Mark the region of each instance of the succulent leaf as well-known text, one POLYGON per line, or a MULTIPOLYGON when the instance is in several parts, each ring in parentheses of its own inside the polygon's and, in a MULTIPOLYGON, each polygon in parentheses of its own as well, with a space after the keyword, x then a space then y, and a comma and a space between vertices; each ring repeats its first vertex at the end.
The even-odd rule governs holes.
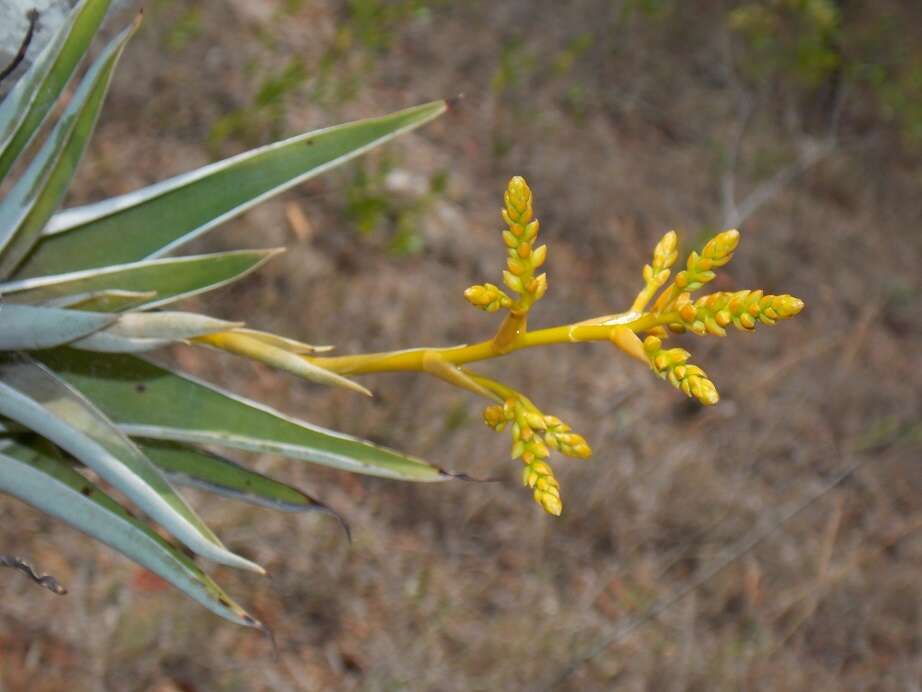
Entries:
POLYGON ((154 292, 156 297, 141 302, 146 309, 158 307, 223 286, 247 275, 281 252, 281 248, 265 250, 244 250, 116 264, 92 269, 0 283, 0 292, 8 303, 43 303, 67 296, 91 294, 103 290, 119 290, 139 293, 154 292))
POLYGON ((192 313, 168 311, 170 312, 134 313, 126 313, 119 316, 115 322, 104 329, 71 343, 71 347, 84 350, 113 353, 125 353, 149 351, 169 344, 239 327, 241 323, 234 323, 192 313))
POLYGON ((153 299, 157 295, 155 291, 142 292, 107 289, 99 291, 69 295, 47 301, 42 304, 48 307, 56 307, 95 312, 118 312, 137 307, 153 299))
POLYGON ((44 237, 17 273, 23 277, 65 272, 162 256, 187 242, 270 197, 320 174, 441 115, 446 109, 445 101, 436 101, 376 118, 361 120, 303 134, 238 155, 125 195, 59 213, 51 221, 44 237))
POLYGON ((244 502, 287 512, 319 511, 330 512, 327 506, 296 488, 261 474, 222 456, 189 446, 162 441, 144 441, 138 445, 148 458, 177 485, 185 485, 244 502))
POLYGON ((132 356, 109 354, 93 354, 67 349, 57 349, 38 354, 44 362, 69 383, 86 396, 131 436, 233 448, 280 455, 364 474, 404 480, 428 482, 449 480, 451 475, 421 460, 286 416, 266 406, 132 356))
POLYGON ((261 624, 236 603, 199 567, 181 551, 167 542, 108 495, 69 465, 37 446, 8 442, 0 450, 0 490, 14 496, 59 519, 120 552, 135 562, 150 570, 219 616, 241 625, 262 628, 261 624))
POLYGON ((72 76, 75 69, 84 56, 110 5, 109 0, 82 0, 70 14, 29 69, 15 85, 0 104, 0 182, 4 178, 43 122, 72 76))
POLYGON ((22 355, 0 361, 0 413, 36 432, 57 445, 87 465, 194 552, 217 562, 262 573, 262 567, 227 550, 150 461, 93 405, 45 367, 22 355))
POLYGON ((0 305, 0 351, 31 350, 49 348, 68 343, 96 332, 112 324, 118 318, 110 314, 23 305, 0 305))
POLYGON ((0 202, 0 277, 7 277, 30 251, 38 240, 42 230, 64 197, 74 173, 92 133, 119 58, 127 43, 140 24, 139 19, 112 40, 84 77, 73 99, 53 129, 47 141, 11 190, 0 202))

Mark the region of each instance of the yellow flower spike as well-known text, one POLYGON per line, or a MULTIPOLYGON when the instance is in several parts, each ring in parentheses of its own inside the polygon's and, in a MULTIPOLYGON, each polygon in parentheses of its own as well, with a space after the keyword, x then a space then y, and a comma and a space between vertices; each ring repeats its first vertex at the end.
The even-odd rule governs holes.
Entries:
POLYGON ((505 210, 509 217, 515 222, 524 225, 530 222, 532 218, 532 192, 524 178, 520 176, 514 176, 509 182, 504 196, 505 206, 505 210))
POLYGON ((559 514, 562 510, 558 483, 546 461, 552 449, 574 458, 588 458, 592 452, 585 439, 556 417, 544 415, 532 402, 522 395, 496 382, 480 376, 471 375, 479 385, 490 388, 494 394, 506 396, 502 404, 487 406, 483 413, 484 423, 495 430, 503 430, 509 422, 512 441, 510 456, 521 460, 524 465, 522 476, 522 484, 535 489, 535 500, 551 514, 559 514))
MULTIPOLYGON (((588 458, 593 453, 587 441, 559 419, 542 413, 528 398, 503 384, 466 370, 468 363, 491 359, 515 351, 552 344, 609 341, 633 357, 647 362, 655 374, 688 396, 708 406, 719 402, 718 391, 703 369, 689 362, 690 354, 682 348, 664 348, 664 340, 673 333, 686 333, 724 335, 731 324, 739 330, 750 331, 760 322, 769 326, 800 313, 805 304, 791 295, 768 295, 760 291, 717 292, 694 299, 693 294, 715 277, 715 271, 729 262, 739 243, 739 233, 733 229, 713 236, 699 251, 688 254, 684 267, 668 280, 678 259, 677 236, 672 230, 664 235, 653 249, 651 261, 643 269, 644 286, 629 310, 531 331, 527 330, 529 310, 547 292, 547 274, 537 273, 547 260, 547 246, 537 244, 541 224, 534 217, 532 193, 523 177, 509 180, 504 196, 502 241, 507 255, 502 281, 512 294, 489 282, 467 288, 465 298, 477 308, 493 313, 501 308, 509 311, 496 335, 491 339, 465 345, 440 348, 413 348, 388 352, 330 357, 312 355, 310 349, 294 352, 322 378, 383 372, 423 372, 492 401, 483 412, 483 423, 497 431, 505 431, 511 437, 511 455, 522 461, 522 482, 533 491, 534 500, 550 514, 559 515, 563 510, 559 485, 547 461, 552 451, 578 458, 588 458)), ((223 338, 212 334, 198 341, 214 345, 223 338)), ((255 353, 256 346, 236 345, 237 352, 255 353)), ((228 342, 218 346, 232 351, 228 342)))
POLYGON ((704 405, 715 405, 719 400, 719 395, 715 385, 708 378, 705 372, 700 367, 686 363, 690 357, 689 352, 680 348, 662 349, 662 340, 654 336, 648 336, 644 342, 644 349, 652 369, 660 377, 667 380, 675 387, 690 397, 694 397, 704 405))
POLYGON ((631 308, 632 311, 639 312, 644 309, 652 297, 666 282, 670 275, 670 269, 678 257, 677 248, 677 234, 673 231, 668 231, 657 244, 654 250, 652 263, 644 266, 643 271, 644 287, 638 294, 631 308))
POLYGON ((715 236, 706 244, 701 253, 701 257, 710 261, 710 266, 717 267, 723 266, 729 262, 739 243, 740 237, 739 231, 735 229, 730 229, 715 236))
POLYGON ((546 275, 535 276, 533 272, 546 262, 547 246, 533 247, 540 228, 539 220, 533 218, 532 193, 524 178, 516 176, 510 180, 504 195, 505 207, 502 211, 502 217, 509 228, 502 233, 504 243, 507 248, 507 269, 503 271, 503 283, 518 296, 515 300, 503 305, 510 311, 493 340, 494 347, 500 353, 504 353, 525 334, 527 326, 527 316, 533 304, 544 296, 548 287, 546 275))
POLYGON ((464 297, 474 306, 487 312, 495 312, 501 308, 509 308, 512 304, 512 300, 498 287, 489 283, 472 286, 464 291, 464 297))
POLYGON ((535 489, 533 497, 538 504, 548 513, 554 516, 561 516, 563 507, 559 492, 554 488, 547 490, 535 489))
POLYGON ((523 472, 523 485, 534 489, 533 498, 545 511, 555 516, 559 516, 562 512, 563 507, 560 495, 559 484, 554 476, 551 467, 544 461, 534 461, 525 465, 523 472))
POLYGON ((685 292, 691 293, 699 289, 714 278, 715 274, 712 270, 726 265, 732 258, 734 252, 738 246, 740 238, 739 230, 731 229, 718 234, 709 240, 705 245, 700 254, 696 252, 690 253, 686 263, 686 268, 677 274, 671 286, 664 290, 654 304, 652 312, 665 312, 672 308, 681 294, 685 292))
POLYGON ((761 291, 744 290, 735 292, 720 292, 700 297, 692 303, 687 294, 682 294, 675 303, 676 312, 683 325, 692 332, 701 334, 708 333, 721 336, 725 335, 725 327, 732 323, 737 328, 744 331, 753 331, 758 321, 770 326, 781 320, 793 317, 800 313, 804 306, 803 301, 791 295, 766 295, 761 291))
POLYGON ((586 459, 592 456, 592 450, 584 438, 580 435, 571 431, 570 427, 556 419, 556 424, 548 424, 544 436, 544 440, 547 445, 563 454, 575 458, 586 459))
POLYGON ((498 405, 492 405, 485 408, 483 415, 483 419, 485 424, 496 431, 501 432, 505 427, 508 421, 502 406, 498 405))

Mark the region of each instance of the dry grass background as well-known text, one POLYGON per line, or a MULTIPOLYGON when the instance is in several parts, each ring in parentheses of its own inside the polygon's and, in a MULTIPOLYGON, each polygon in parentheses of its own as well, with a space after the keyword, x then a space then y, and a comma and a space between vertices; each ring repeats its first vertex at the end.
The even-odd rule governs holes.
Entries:
MULTIPOLYGON (((312 386, 236 360, 184 349, 172 355, 190 370, 289 412, 501 483, 418 486, 351 476, 275 458, 249 458, 254 467, 294 482, 339 510, 352 523, 353 543, 326 517, 282 515, 195 494, 195 503, 231 548, 257 558, 274 576, 268 581, 216 568, 218 578, 275 631, 279 658, 260 635, 221 622, 103 547, 12 500, 4 500, 0 546, 29 556, 69 586, 69 596, 54 598, 13 574, 5 575, 0 613, 0 690, 539 690, 620 626, 692 581, 757 526, 763 526, 857 460, 867 460, 858 472, 665 613, 578 667, 559 690, 918 690, 922 676, 922 475, 919 456, 922 217, 920 162, 884 124, 846 121, 835 151, 745 219, 741 248, 719 287, 759 287, 804 297, 808 307, 797 320, 758 333, 686 343, 719 386, 723 401, 711 410, 688 405, 674 390, 604 345, 547 348, 518 354, 486 366, 586 435, 597 452, 592 460, 557 462, 567 510, 559 521, 544 515, 517 483, 518 467, 507 460, 507 439, 481 426, 481 402, 430 379, 403 375, 368 378, 375 400, 312 386)), ((348 352, 485 339, 496 325, 460 298, 466 285, 497 277, 501 261, 498 209, 504 182, 515 173, 529 178, 550 251, 550 289, 534 320, 546 325, 608 312, 630 303, 645 257, 664 230, 676 227, 686 249, 720 226, 722 161, 740 123, 740 94, 749 94, 755 115, 741 145, 738 184, 743 194, 791 156, 810 130, 784 93, 743 92, 727 65, 732 53, 717 1, 662 22, 638 14, 616 20, 618 2, 481 2, 442 4, 379 27, 390 43, 370 46, 355 16, 362 3, 253 1, 187 3, 160 1, 146 7, 146 25, 126 55, 72 202, 120 193, 270 138, 272 127, 290 133, 464 92, 461 108, 362 164, 373 171, 385 155, 398 172, 394 205, 412 204, 431 177, 446 171, 448 188, 411 217, 425 241, 419 253, 389 252, 387 224, 368 237, 356 233, 348 217, 355 167, 309 183, 197 242, 193 250, 287 244, 290 251, 256 275, 194 306, 348 352), (310 76, 283 95, 284 109, 253 108, 253 95, 266 75, 283 71, 296 55, 310 76), (242 130, 204 146, 217 118, 244 109, 242 130), (335 98, 319 93, 320 81, 355 90, 335 98), (324 73, 317 67, 336 45, 343 52, 324 73), (584 34, 594 38, 584 52, 572 49, 584 34)))

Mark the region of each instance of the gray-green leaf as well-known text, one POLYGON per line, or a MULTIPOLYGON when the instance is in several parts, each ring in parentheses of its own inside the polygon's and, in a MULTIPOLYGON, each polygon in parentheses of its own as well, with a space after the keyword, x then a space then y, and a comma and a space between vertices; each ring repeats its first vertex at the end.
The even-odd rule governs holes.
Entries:
POLYGON ((0 489, 67 523, 122 553, 130 559, 150 570, 220 616, 241 625, 263 628, 261 624, 236 603, 200 568, 178 549, 168 543, 76 470, 39 446, 27 446, 21 443, 7 443, 0 452, 0 489))
POLYGON ((108 354, 90 354, 69 349, 58 349, 38 354, 54 371, 89 398, 131 436, 234 448, 280 455, 360 473, 404 480, 429 482, 446 480, 455 477, 421 460, 286 416, 268 407, 132 356, 108 354))
POLYGON ((19 350, 31 350, 49 348, 70 342, 98 331, 113 323, 118 317, 109 314, 21 305, 0 304, 0 351, 19 350))
POLYGON ((170 311, 147 313, 130 312, 122 314, 112 325, 91 335, 75 341, 70 344, 73 348, 91 351, 114 353, 142 352, 156 349, 169 344, 197 337, 233 329, 240 326, 240 323, 234 323, 192 313, 170 311))
POLYGON ((68 452, 95 471, 115 488, 122 492, 143 511, 196 553, 221 563, 263 573, 261 567, 227 550, 150 461, 97 408, 46 368, 25 356, 13 356, 0 361, 0 413, 36 432, 68 452))
POLYGON ((0 182, 5 177, 21 152, 28 144, 52 108, 79 63, 85 54, 109 7, 109 0, 83 0, 72 12, 30 68, 16 84, 0 105, 0 182))
POLYGON ((92 66, 64 113, 56 124, 47 141, 9 193, 0 202, 0 277, 7 277, 38 241, 41 232, 63 198, 92 133, 119 57, 128 41, 139 25, 139 20, 113 40, 92 66))
POLYGON ((437 101, 380 117, 353 122, 303 134, 241 154, 134 192, 87 206, 64 211, 54 217, 32 256, 20 267, 18 275, 25 277, 69 271, 160 256, 274 195, 328 170, 437 117, 447 109, 444 101, 437 101))
POLYGON ((136 292, 156 292, 156 299, 146 300, 146 308, 157 307, 223 286, 248 274, 282 251, 281 249, 243 250, 118 264, 63 274, 56 274, 9 282, 0 284, 0 291, 7 301, 19 303, 42 303, 71 295, 93 293, 103 290, 118 290, 136 292))
POLYGON ((216 454, 184 445, 163 441, 143 441, 138 444, 149 459, 161 469, 174 483, 199 488, 219 495, 281 511, 296 512, 315 510, 330 511, 325 505, 296 488, 249 469, 232 460, 216 454))

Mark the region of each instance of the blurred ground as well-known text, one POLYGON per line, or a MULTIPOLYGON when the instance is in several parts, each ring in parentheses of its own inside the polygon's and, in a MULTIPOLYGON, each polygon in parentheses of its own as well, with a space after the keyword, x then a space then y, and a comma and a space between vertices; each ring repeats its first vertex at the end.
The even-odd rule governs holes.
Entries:
MULTIPOLYGON (((280 459, 249 459, 258 468, 294 482, 342 512, 353 526, 352 546, 328 517, 282 515, 195 495, 195 503, 231 548, 257 558, 274 576, 269 582, 217 568, 219 580, 274 629, 280 658, 259 635, 221 622, 108 550, 18 503, 5 500, 0 540, 67 583, 71 594, 56 599, 13 574, 4 575, 0 622, 0 690, 541 690, 629 619, 688 585, 757 526, 764 526, 858 460, 860 470, 699 589, 576 669, 559 690, 918 690, 922 675, 922 471, 922 375, 915 361, 922 343, 922 160, 907 105, 847 84, 833 69, 805 85, 776 65, 749 64, 760 37, 734 29, 742 20, 723 3, 620 2, 414 2, 274 0, 190 3, 156 0, 145 7, 145 26, 125 56, 72 204, 126 191, 279 136, 463 92, 457 111, 346 169, 326 175, 216 231, 188 250, 287 245, 290 251, 260 273, 193 306, 349 352, 486 339, 498 320, 470 309, 460 295, 470 283, 497 280, 502 260, 498 210, 504 183, 514 173, 529 178, 549 250, 550 289, 533 322, 547 325, 622 309, 639 287, 640 269, 661 233, 676 227, 687 250, 730 222, 740 221, 743 244, 717 286, 794 293, 807 302, 800 318, 756 334, 681 340, 720 387, 722 403, 705 411, 605 345, 535 349, 484 366, 586 435, 596 452, 590 462, 556 461, 567 510, 559 520, 545 516, 519 485, 505 439, 480 424, 481 402, 426 377, 382 376, 363 380, 378 396, 370 400, 305 384, 241 362, 187 350, 174 354, 190 370, 309 420, 412 452, 443 466, 502 483, 417 486, 351 476, 280 459)), ((850 23, 886 19, 890 47, 905 60, 920 58, 913 3, 832 3, 850 23)))

